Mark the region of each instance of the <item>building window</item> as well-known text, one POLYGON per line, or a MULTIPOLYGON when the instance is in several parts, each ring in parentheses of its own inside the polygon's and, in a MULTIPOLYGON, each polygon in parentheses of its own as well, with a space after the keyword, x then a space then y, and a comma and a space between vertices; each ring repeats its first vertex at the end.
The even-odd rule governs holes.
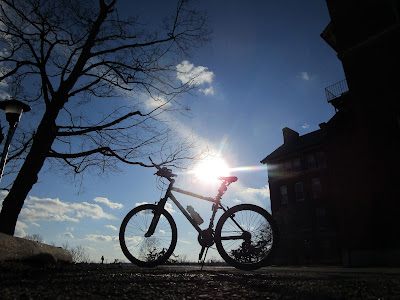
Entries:
POLYGON ((295 158, 293 161, 293 167, 295 171, 300 171, 302 169, 301 162, 300 158, 295 158))
POLYGON ((316 179, 312 179, 312 188, 313 198, 315 199, 319 199, 321 196, 322 191, 321 187, 321 183, 319 178, 314 178, 316 179))
POLYGON ((304 192, 303 183, 301 182, 299 182, 295 184, 296 201, 303 201, 304 199, 304 192))
POLYGON ((287 186, 281 186, 280 188, 280 192, 281 204, 286 204, 288 203, 288 199, 287 186))
POLYGON ((326 168, 326 164, 325 153, 323 152, 317 152, 316 154, 318 166, 320 168, 326 168))
POLYGON ((313 155, 312 153, 307 155, 307 160, 308 168, 310 169, 317 168, 317 164, 314 154, 313 155))

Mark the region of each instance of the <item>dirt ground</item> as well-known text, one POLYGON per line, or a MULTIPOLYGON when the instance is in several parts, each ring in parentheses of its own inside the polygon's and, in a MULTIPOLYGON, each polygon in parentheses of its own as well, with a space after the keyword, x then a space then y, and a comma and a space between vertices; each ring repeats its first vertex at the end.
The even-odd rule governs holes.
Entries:
POLYGON ((144 269, 129 265, 107 264, 79 264, 36 266, 17 263, 0 263, 0 299, 132 299, 400 299, 400 269, 351 269, 328 267, 269 267, 250 272, 241 271, 230 267, 217 267, 205 266, 202 271, 199 266, 164 266, 151 269, 144 269))

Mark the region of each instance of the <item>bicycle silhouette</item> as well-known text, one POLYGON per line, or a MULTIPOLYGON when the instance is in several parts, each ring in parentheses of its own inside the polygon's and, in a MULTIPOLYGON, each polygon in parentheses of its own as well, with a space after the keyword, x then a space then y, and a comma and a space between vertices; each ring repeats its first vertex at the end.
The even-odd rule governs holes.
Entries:
POLYGON ((133 263, 141 267, 152 267, 165 263, 172 254, 177 244, 177 229, 175 221, 169 212, 164 208, 167 200, 171 199, 196 230, 198 234, 198 241, 201 246, 199 261, 201 261, 204 255, 203 263, 209 247, 215 245, 220 255, 228 264, 239 269, 252 270, 262 267, 268 264, 278 241, 278 232, 273 217, 265 210, 258 206, 250 204, 241 204, 228 208, 221 203, 222 197, 230 184, 237 181, 237 177, 220 177, 221 185, 215 198, 202 196, 174 187, 175 180, 171 178, 176 176, 171 170, 151 162, 158 170, 155 175, 165 178, 169 181, 169 185, 163 198, 156 204, 143 204, 131 210, 124 219, 120 227, 119 238, 121 248, 125 256, 133 263), (172 193, 172 191, 188 195, 200 199, 212 202, 212 215, 207 229, 200 229, 199 224, 203 220, 194 212, 190 213, 186 211, 172 193), (214 230, 214 221, 216 214, 219 209, 224 210, 214 230))

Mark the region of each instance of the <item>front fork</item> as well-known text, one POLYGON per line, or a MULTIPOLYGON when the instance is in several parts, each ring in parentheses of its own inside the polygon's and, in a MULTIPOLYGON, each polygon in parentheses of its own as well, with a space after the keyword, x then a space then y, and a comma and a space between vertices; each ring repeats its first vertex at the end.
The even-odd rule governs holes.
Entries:
POLYGON ((154 233, 160 218, 162 212, 170 194, 170 192, 172 188, 175 181, 172 179, 171 178, 169 186, 165 195, 160 201, 157 205, 155 210, 154 211, 154 215, 152 219, 151 223, 148 230, 145 234, 144 236, 147 238, 147 237, 151 237, 154 233))
POLYGON ((145 234, 144 236, 147 238, 152 236, 154 233, 161 215, 160 213, 156 213, 156 211, 154 211, 154 215, 148 230, 145 234))

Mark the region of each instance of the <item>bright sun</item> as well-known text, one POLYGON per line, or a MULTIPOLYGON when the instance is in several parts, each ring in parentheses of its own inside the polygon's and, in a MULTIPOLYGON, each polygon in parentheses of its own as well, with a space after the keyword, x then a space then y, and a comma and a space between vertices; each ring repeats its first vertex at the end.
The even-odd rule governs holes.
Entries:
POLYGON ((212 158, 200 161, 195 167, 193 171, 194 174, 201 180, 210 182, 211 181, 215 181, 218 177, 223 176, 229 176, 229 167, 225 161, 222 158, 218 157, 214 157, 216 158, 212 158))

